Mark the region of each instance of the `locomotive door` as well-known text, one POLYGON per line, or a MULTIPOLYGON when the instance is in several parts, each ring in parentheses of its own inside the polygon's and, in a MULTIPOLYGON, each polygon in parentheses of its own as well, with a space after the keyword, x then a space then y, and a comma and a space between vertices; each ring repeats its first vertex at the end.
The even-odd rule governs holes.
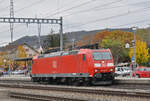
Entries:
POLYGON ((85 73, 86 71, 86 58, 84 54, 80 54, 78 55, 77 56, 77 73, 85 73))

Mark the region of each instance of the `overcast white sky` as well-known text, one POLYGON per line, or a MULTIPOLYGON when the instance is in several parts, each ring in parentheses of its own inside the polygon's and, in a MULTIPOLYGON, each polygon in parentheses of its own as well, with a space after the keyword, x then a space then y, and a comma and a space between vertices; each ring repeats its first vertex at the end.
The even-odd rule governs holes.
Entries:
MULTIPOLYGON (((148 27, 150 23, 150 0, 14 0, 14 16, 17 17, 31 17, 36 18, 34 17, 47 18, 58 18, 62 16, 64 20, 64 32, 69 32, 73 31, 86 30, 100 29, 109 28, 120 28, 137 26, 140 27, 148 27)), ((31 24, 27 26, 26 24, 15 24, 14 27, 14 40, 18 40, 17 39, 27 35, 30 36, 34 35, 38 35, 37 29, 37 25, 35 24, 31 24)), ((0 23, 0 45, 1 45, 6 42, 10 42, 10 37, 9 24, 6 24, 0 23)), ((0 17, 9 17, 9 10, 10 0, 0 0, 0 17)), ((53 28, 54 32, 58 32, 59 30, 59 26, 57 25, 42 25, 42 35, 47 35, 53 28)))

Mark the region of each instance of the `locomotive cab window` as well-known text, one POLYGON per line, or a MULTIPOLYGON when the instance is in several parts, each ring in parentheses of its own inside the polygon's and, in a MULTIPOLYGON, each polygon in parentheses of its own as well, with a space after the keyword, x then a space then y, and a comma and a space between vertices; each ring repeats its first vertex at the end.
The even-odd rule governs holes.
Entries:
POLYGON ((69 52, 64 52, 63 51, 62 56, 69 55, 69 52))
POLYGON ((110 52, 93 52, 93 59, 96 60, 111 60, 112 58, 110 52))

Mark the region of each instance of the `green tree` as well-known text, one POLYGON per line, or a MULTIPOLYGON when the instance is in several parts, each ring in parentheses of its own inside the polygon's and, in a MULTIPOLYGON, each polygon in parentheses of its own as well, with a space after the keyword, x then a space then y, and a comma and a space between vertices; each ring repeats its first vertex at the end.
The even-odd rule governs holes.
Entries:
MULTIPOLYGON (((129 62, 130 60, 129 56, 128 52, 129 54, 129 49, 127 49, 125 48, 125 44, 128 43, 131 45, 131 41, 133 40, 133 33, 129 32, 125 32, 118 30, 116 31, 112 31, 108 33, 110 34, 108 34, 101 39, 102 40, 99 44, 100 49, 101 47, 104 48, 110 48, 112 52, 115 62, 116 65, 118 62, 129 62)), ((139 39, 138 36, 137 39, 139 39)))
POLYGON ((119 63, 117 62, 125 61, 126 58, 127 60, 128 56, 128 50, 124 48, 124 47, 121 41, 109 39, 103 39, 101 43, 101 47, 103 48, 107 48, 111 49, 111 51, 115 61, 115 64, 119 63))

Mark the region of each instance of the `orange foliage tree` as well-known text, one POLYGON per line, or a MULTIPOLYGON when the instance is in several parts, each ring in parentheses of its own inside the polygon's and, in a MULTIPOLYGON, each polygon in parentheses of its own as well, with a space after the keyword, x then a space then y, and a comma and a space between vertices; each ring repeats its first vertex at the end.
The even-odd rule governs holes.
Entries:
MULTIPOLYGON (((27 55, 25 49, 20 45, 19 44, 17 51, 17 57, 19 58, 23 58, 27 57, 27 55)), ((18 62, 19 67, 20 66, 22 66, 26 63, 24 62, 18 62)))
POLYGON ((105 30, 103 31, 98 33, 94 35, 94 36, 91 41, 93 45, 95 43, 100 43, 104 37, 108 36, 112 33, 110 32, 109 32, 105 30))

